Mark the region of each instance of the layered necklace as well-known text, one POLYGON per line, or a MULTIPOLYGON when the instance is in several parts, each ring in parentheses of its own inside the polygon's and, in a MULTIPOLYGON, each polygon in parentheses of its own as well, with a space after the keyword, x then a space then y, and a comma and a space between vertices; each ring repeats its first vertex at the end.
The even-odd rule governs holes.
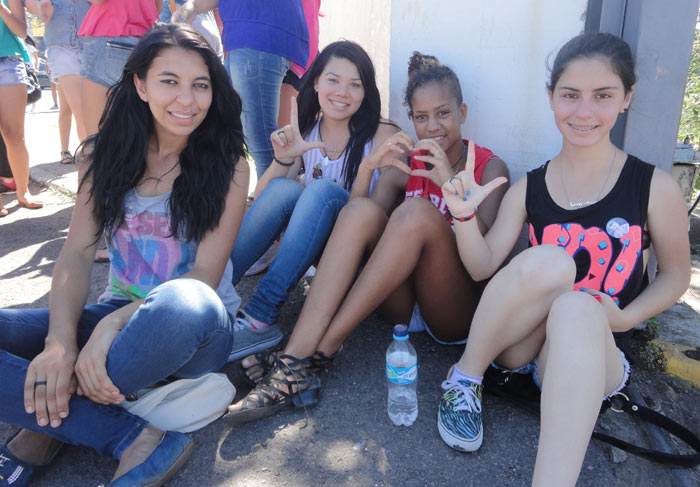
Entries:
POLYGON ((579 208, 592 205, 599 201, 606 187, 611 176, 612 171, 616 159, 617 151, 616 147, 613 147, 613 157, 610 164, 608 173, 604 181, 598 194, 594 200, 580 200, 576 202, 571 201, 566 186, 563 175, 563 162, 560 166, 560 179, 564 194, 570 208, 579 208))

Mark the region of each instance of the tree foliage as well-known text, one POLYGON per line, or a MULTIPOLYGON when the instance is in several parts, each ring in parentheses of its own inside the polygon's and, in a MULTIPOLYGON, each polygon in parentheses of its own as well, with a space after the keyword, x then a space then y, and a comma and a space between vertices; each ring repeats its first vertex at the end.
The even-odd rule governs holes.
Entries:
POLYGON ((691 56, 687 82, 686 86, 678 135, 678 140, 683 141, 687 137, 690 143, 696 146, 700 145, 700 28, 696 28, 691 56))

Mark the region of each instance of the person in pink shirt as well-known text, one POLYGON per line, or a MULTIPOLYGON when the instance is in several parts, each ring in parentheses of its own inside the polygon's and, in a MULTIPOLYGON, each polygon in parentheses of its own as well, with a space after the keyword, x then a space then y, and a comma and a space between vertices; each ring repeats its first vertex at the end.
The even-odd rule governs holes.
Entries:
POLYGON ((106 102, 108 89, 118 81, 126 61, 139 39, 156 21, 163 4, 163 0, 89 0, 92 4, 80 28, 78 34, 84 38, 81 74, 85 127, 88 135, 96 133, 106 102))

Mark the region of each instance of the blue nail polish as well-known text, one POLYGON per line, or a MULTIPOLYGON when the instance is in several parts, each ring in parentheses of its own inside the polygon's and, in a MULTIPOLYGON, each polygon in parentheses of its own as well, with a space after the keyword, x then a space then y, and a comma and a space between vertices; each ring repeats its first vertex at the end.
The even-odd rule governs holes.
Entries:
POLYGON ((455 191, 455 195, 458 195, 458 193, 459 192, 455 191))
POLYGON ((461 199, 463 199, 463 201, 467 201, 467 197, 465 196, 461 199))
POLYGON ((470 191, 468 189, 466 192, 466 195, 470 195, 470 191))
POLYGON ((580 291, 584 291, 584 292, 588 289, 586 288, 582 287, 581 286, 580 291))

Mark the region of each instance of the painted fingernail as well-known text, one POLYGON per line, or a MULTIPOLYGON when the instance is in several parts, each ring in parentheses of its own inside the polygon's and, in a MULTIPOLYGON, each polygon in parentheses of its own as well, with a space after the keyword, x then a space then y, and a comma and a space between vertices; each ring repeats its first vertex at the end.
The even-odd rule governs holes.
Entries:
POLYGON ((466 193, 466 195, 470 195, 470 190, 467 190, 466 193))
POLYGON ((178 20, 179 22, 183 22, 185 20, 184 17, 180 17, 178 20))
POLYGON ((458 195, 458 193, 459 192, 455 191, 455 195, 458 195))
POLYGON ((601 302, 601 296, 597 295, 594 295, 594 298, 599 302, 601 302))
POLYGON ((467 197, 465 196, 461 199, 463 199, 463 201, 467 201, 467 197))
POLYGON ((583 292, 587 291, 587 288, 583 287, 582 287, 581 286, 580 291, 585 291, 583 292))

